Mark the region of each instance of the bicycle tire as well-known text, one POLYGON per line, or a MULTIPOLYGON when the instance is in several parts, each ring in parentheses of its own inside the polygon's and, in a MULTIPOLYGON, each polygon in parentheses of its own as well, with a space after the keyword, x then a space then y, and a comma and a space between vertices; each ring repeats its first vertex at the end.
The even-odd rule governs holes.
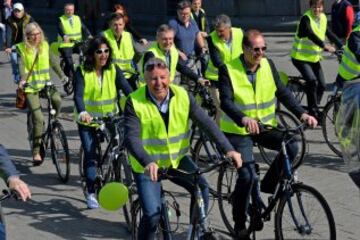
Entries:
MULTIPOLYGON (((295 158, 292 163, 292 165, 293 169, 297 169, 302 163, 304 158, 307 151, 307 143, 304 131, 301 129, 299 129, 299 133, 296 137, 295 139, 298 144, 299 150, 295 158)), ((301 124, 299 120, 289 113, 281 110, 277 110, 276 113, 277 122, 282 126, 288 129, 289 128, 293 128, 300 125, 301 124)), ((266 149, 262 146, 258 144, 258 148, 261 156, 264 161, 265 162, 270 166, 275 158, 278 154, 278 152, 272 150, 266 149)))
MULTIPOLYGON (((299 80, 303 80, 303 78, 298 76, 288 76, 289 81, 288 82, 286 86, 290 91, 298 103, 301 104, 303 100, 304 100, 306 95, 304 87, 304 84, 299 82, 299 80)), ((283 107, 281 107, 281 104, 278 100, 277 105, 277 109, 283 109, 283 107)))
POLYGON ((336 116, 340 106, 340 99, 341 98, 337 97, 336 98, 332 100, 326 104, 323 111, 322 124, 322 130, 324 138, 326 142, 329 147, 337 156, 342 157, 341 146, 340 148, 340 143, 337 136, 335 126, 336 116))
POLYGON ((232 194, 233 194, 237 177, 237 170, 232 166, 222 166, 219 171, 218 181, 217 188, 218 201, 218 205, 220 212, 220 214, 224 224, 232 236, 235 236, 234 226, 234 222, 232 219, 233 214, 232 213, 232 194))
POLYGON ((276 239, 280 240, 287 239, 306 239, 306 235, 311 239, 323 239, 336 240, 336 228, 334 219, 330 208, 324 197, 313 187, 302 184, 294 184, 292 187, 292 193, 290 197, 290 200, 295 199, 294 201, 289 201, 288 195, 285 195, 280 199, 275 216, 275 229, 276 239), (323 210, 323 217, 313 212, 319 210, 323 210), (297 227, 294 223, 294 216, 298 218, 295 219, 302 225, 297 227), (308 200, 312 197, 312 201, 309 202, 309 206, 305 206, 304 202, 308 200), (322 221, 325 220, 323 223, 315 226, 315 221, 322 221), (295 207, 298 207, 298 214, 295 213, 295 207), (311 226, 306 226, 307 222, 311 222, 311 226), (325 234, 327 237, 321 237, 321 233, 325 234), (285 224, 289 224, 288 228, 284 227, 285 224), (285 230, 289 230, 289 234, 284 232, 285 230), (286 220, 286 214, 290 214, 286 220), (314 205, 318 203, 318 207, 314 205), (293 210, 293 214, 289 213, 293 210))
POLYGON ((131 167, 127 163, 127 158, 125 153, 121 152, 117 160, 114 161, 114 163, 115 181, 123 183, 128 189, 128 194, 129 194, 127 203, 124 205, 122 209, 128 231, 131 232, 132 228, 131 210, 131 206, 133 202, 133 197, 135 190, 133 189, 134 187, 132 176, 131 167))
MULTIPOLYGON (((67 75, 68 79, 68 82, 64 83, 63 87, 64 91, 67 95, 68 96, 72 94, 74 90, 74 86, 73 81, 74 77, 72 71, 69 71, 69 74, 67 75)), ((64 59, 61 59, 60 63, 60 67, 63 72, 65 72, 65 70, 66 64, 64 59)))
POLYGON ((33 124, 31 116, 31 114, 30 109, 27 113, 27 126, 28 140, 30 149, 32 152, 33 146, 33 124))
POLYGON ((60 180, 64 183, 68 181, 70 173, 70 156, 69 151, 68 144, 65 132, 60 122, 55 121, 51 129, 51 155, 54 163, 60 180), (60 153, 62 155, 59 157, 60 153))

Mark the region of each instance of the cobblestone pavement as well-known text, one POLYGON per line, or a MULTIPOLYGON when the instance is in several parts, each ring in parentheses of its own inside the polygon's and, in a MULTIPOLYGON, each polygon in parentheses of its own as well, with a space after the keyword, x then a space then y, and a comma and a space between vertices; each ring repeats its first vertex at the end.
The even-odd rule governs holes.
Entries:
MULTIPOLYGON (((71 97, 65 97, 63 101, 63 113, 61 117, 61 121, 66 130, 71 152, 71 174, 69 182, 65 185, 60 183, 57 178, 55 167, 48 156, 45 163, 40 167, 32 167, 31 156, 26 136, 26 115, 24 111, 20 111, 15 108, 15 86, 12 82, 10 65, 4 52, 0 52, 0 73, 1 78, 0 97, 0 142, 6 146, 18 168, 22 172, 22 177, 30 186, 33 193, 32 200, 26 203, 7 201, 3 204, 6 217, 8 236, 10 240, 35 239, 41 240, 50 239, 56 240, 65 239, 83 240, 88 239, 129 239, 130 235, 126 230, 121 212, 108 212, 102 209, 94 210, 87 210, 82 192, 80 187, 78 169, 78 151, 80 142, 75 124, 71 120, 73 103, 71 97)), ((321 128, 305 132, 309 143, 309 150, 305 161, 299 171, 299 176, 302 181, 317 188, 327 200, 333 212, 336 223, 338 239, 349 239, 356 240, 360 238, 360 213, 359 192, 350 181, 346 173, 343 161, 330 151, 322 137, 321 128)), ((277 68, 293 75, 299 74, 291 64, 289 56, 289 49, 291 48, 292 34, 280 33, 268 33, 266 37, 269 51, 268 56, 274 60, 277 68)), ((180 228, 176 235, 176 239, 184 239, 186 232, 186 222, 188 218, 188 195, 182 192, 182 190, 167 183, 165 187, 174 190, 176 196, 180 203, 182 212, 180 228)), ((323 68, 328 84, 336 78, 337 64, 335 57, 326 55, 323 62, 323 68)), ((257 234, 258 239, 274 239, 273 229, 274 229, 273 217, 266 225, 264 230, 257 234)), ((216 203, 214 203, 210 218, 213 226, 217 229, 224 230, 216 203)), ((212 181, 215 177, 208 177, 212 181)), ((55 84, 59 81, 55 78, 55 84)))

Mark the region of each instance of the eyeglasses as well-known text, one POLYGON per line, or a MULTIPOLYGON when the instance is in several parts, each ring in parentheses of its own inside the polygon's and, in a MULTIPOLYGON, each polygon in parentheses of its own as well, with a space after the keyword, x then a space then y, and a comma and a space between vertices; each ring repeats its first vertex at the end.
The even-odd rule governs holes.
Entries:
POLYGON ((145 65, 145 69, 146 71, 150 71, 154 70, 154 68, 166 69, 167 67, 167 65, 165 63, 161 62, 157 62, 155 63, 150 63, 145 65))
POLYGON ((40 32, 36 32, 34 33, 29 33, 26 35, 33 37, 37 36, 41 34, 40 32))
POLYGON ((110 50, 107 48, 105 49, 98 49, 94 52, 98 55, 101 55, 103 53, 108 54, 110 50))
POLYGON ((264 52, 268 49, 267 48, 266 46, 262 47, 259 47, 251 48, 254 52, 259 53, 260 53, 260 49, 263 53, 264 52))

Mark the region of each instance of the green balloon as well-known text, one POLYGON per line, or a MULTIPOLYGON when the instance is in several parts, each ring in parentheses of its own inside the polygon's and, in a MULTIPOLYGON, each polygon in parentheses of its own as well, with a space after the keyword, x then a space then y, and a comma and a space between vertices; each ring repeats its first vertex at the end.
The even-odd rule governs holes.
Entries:
POLYGON ((118 182, 112 182, 107 184, 103 187, 101 189, 98 196, 100 206, 105 209, 111 211, 115 211, 119 209, 124 205, 125 205, 128 200, 128 191, 127 187, 123 184, 118 182))

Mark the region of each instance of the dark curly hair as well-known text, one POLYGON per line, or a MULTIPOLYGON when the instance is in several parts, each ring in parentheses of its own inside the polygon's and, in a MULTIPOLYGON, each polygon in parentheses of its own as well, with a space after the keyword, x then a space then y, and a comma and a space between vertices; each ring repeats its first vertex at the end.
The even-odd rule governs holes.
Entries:
POLYGON ((110 67, 112 60, 112 50, 109 43, 104 36, 97 36, 90 40, 90 41, 87 49, 85 53, 85 57, 84 68, 85 71, 93 71, 95 68, 95 61, 94 54, 95 56, 95 51, 100 48, 101 45, 104 44, 109 48, 109 56, 106 65, 102 68, 107 69, 110 67))

